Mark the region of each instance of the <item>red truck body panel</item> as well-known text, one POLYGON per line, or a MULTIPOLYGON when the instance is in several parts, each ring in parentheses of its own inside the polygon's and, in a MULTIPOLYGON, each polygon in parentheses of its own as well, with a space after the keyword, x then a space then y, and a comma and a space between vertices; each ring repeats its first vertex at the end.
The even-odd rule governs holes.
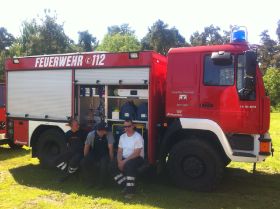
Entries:
POLYGON ((27 145, 28 145, 29 139, 29 135, 28 137, 29 131, 28 120, 14 120, 14 141, 16 144, 27 145))
POLYGON ((86 53, 64 54, 50 55, 42 56, 26 57, 18 58, 19 62, 18 64, 14 64, 13 59, 7 59, 5 65, 5 69, 8 71, 19 71, 47 69, 78 69, 95 68, 118 67, 132 67, 139 66, 137 67, 145 66, 149 66, 152 60, 151 51, 139 52, 139 59, 129 59, 129 53, 86 53))

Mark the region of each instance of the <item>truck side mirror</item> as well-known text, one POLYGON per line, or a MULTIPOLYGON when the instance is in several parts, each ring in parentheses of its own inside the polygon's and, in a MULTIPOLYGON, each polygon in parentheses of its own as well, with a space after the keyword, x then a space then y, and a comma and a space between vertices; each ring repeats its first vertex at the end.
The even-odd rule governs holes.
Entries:
POLYGON ((254 91, 255 89, 255 78, 253 77, 245 77, 245 82, 244 86, 245 84, 245 89, 249 90, 250 91, 254 91))
POLYGON ((253 77, 248 77, 247 75, 244 79, 244 88, 241 89, 237 92, 239 92, 239 96, 241 100, 254 100, 256 99, 255 88, 255 78, 253 77))
POLYGON ((245 54, 245 65, 246 75, 248 76, 255 77, 256 73, 257 60, 257 56, 255 52, 253 51, 246 51, 245 54))
POLYGON ((230 52, 218 51, 220 52, 212 52, 211 56, 211 60, 215 63, 213 64, 220 65, 231 65, 232 63, 232 57, 230 52))

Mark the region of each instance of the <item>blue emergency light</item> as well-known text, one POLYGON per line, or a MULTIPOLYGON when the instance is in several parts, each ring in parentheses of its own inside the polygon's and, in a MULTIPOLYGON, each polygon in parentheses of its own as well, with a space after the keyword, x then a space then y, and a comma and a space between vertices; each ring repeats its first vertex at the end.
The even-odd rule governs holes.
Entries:
POLYGON ((242 26, 240 26, 232 28, 231 35, 231 41, 229 42, 234 43, 244 43, 248 42, 248 36, 246 27, 242 26))

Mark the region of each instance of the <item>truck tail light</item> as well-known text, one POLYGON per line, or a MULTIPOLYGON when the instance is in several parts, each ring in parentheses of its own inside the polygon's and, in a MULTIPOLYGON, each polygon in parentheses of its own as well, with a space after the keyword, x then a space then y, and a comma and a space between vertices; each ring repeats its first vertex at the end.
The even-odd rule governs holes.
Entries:
POLYGON ((269 138, 264 138, 262 135, 259 139, 259 154, 262 155, 268 156, 271 155, 271 139, 269 138))
POLYGON ((270 143, 268 142, 261 142, 260 145, 260 153, 270 153, 270 143))

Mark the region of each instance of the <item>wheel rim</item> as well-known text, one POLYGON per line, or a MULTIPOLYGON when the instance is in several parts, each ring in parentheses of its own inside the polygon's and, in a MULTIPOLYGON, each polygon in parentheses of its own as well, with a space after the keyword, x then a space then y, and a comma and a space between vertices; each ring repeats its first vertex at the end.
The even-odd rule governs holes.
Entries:
POLYGON ((195 156, 187 156, 189 157, 185 157, 182 161, 182 165, 181 163, 182 169, 183 171, 186 176, 193 178, 197 178, 203 175, 203 174, 205 170, 205 166, 202 160, 199 158, 195 156))

